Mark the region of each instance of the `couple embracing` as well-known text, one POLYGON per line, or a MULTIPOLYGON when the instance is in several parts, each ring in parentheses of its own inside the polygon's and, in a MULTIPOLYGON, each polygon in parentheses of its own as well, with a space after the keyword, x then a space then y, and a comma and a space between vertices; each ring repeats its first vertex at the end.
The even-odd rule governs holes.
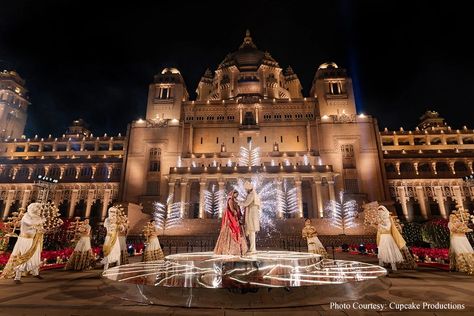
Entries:
POLYGON ((256 252, 255 238, 256 234, 260 229, 260 223, 261 203, 258 195, 250 182, 246 182, 244 185, 247 195, 245 200, 240 206, 237 200, 238 194, 237 190, 232 190, 228 195, 226 201, 226 208, 222 215, 222 222, 221 229, 214 251, 215 254, 222 255, 232 255, 241 256, 247 254, 251 254, 256 252), (250 244, 250 249, 248 250, 246 239, 244 235, 249 236, 250 244), (244 212, 241 211, 241 206, 244 212))

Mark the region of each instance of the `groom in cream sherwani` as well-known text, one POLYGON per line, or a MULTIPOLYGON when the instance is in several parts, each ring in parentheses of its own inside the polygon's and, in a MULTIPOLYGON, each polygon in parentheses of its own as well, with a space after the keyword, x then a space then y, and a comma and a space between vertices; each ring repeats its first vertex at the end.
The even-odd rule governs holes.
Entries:
POLYGON ((250 244, 249 253, 251 254, 256 252, 256 244, 255 237, 256 239, 256 234, 260 229, 261 202, 259 197, 251 183, 247 181, 244 185, 244 187, 247 192, 247 196, 245 200, 242 204, 242 207, 245 208, 245 213, 244 217, 245 221, 245 235, 249 236, 250 244))

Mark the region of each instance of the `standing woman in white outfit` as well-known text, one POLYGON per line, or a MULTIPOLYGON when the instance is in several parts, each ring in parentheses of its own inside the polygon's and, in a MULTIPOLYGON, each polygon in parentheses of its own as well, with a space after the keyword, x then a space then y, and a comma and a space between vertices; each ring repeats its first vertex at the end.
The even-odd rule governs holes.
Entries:
POLYGON ((70 257, 66 265, 65 270, 74 270, 78 271, 82 270, 89 269, 94 265, 95 257, 92 251, 91 244, 90 236, 91 232, 91 227, 89 224, 89 220, 85 219, 79 226, 78 231, 80 238, 75 247, 74 251, 70 257))
POLYGON ((103 247, 104 258, 102 262, 104 265, 104 270, 108 269, 109 265, 115 263, 120 266, 121 251, 120 244, 118 237, 119 224, 118 217, 118 209, 114 207, 110 207, 108 211, 108 218, 104 221, 104 226, 107 230, 107 233, 103 247))
POLYGON ((377 239, 378 253, 379 265, 383 266, 385 263, 389 263, 393 271, 397 270, 396 263, 404 261, 403 256, 399 250, 405 246, 405 242, 398 230, 395 226, 388 210, 383 206, 378 206, 380 217, 377 230, 377 239))
POLYGON ((39 275, 39 271, 41 264, 41 253, 43 246, 43 235, 44 231, 43 224, 46 220, 41 216, 42 204, 40 203, 33 203, 28 206, 26 214, 23 217, 20 222, 20 234, 8 261, 0 277, 5 278, 14 277, 15 283, 19 284, 23 273, 30 273, 37 278, 41 279, 43 278, 39 275))
POLYGON ((448 227, 450 231, 450 247, 449 251, 450 255, 450 269, 470 274, 474 274, 474 250, 466 236, 466 233, 473 231, 468 227, 466 222, 469 220, 469 213, 462 209, 454 212, 450 215, 449 220, 448 227))

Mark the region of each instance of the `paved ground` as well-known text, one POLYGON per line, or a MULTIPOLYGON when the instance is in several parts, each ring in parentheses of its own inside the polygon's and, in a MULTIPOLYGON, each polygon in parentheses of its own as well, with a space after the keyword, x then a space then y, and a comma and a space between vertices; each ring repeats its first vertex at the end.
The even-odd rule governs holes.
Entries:
MULTIPOLYGON (((428 303, 432 304, 445 303, 464 304, 465 308, 460 310, 452 309, 439 310, 436 306, 421 306, 419 310, 404 311, 406 315, 474 315, 474 278, 462 274, 428 269, 423 269, 416 271, 401 271, 387 276, 392 284, 391 288, 367 296, 357 301, 348 301, 344 305, 340 304, 337 308, 325 305, 285 309, 258 309, 248 310, 200 309, 174 308, 158 306, 146 306, 116 298, 113 290, 105 286, 100 276, 101 270, 94 270, 86 272, 75 273, 58 270, 43 271, 44 281, 25 277, 23 285, 14 285, 11 280, 0 280, 0 316, 98 316, 173 315, 246 315, 276 316, 291 315, 379 315, 388 316, 399 313, 394 305, 390 309, 390 304, 428 303), (384 304, 387 308, 382 311, 362 309, 373 306, 369 304, 384 304)), ((370 262, 377 261, 373 257, 336 254, 336 259, 347 259, 370 262)))

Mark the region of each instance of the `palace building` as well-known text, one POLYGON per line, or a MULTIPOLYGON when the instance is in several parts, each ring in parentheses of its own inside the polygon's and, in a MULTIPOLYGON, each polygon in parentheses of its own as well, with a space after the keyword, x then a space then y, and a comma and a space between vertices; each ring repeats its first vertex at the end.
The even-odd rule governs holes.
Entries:
POLYGON ((462 180, 474 173, 473 167, 474 155, 474 130, 464 127, 460 129, 452 129, 437 112, 428 111, 421 117, 421 121, 415 130, 406 131, 402 128, 398 131, 390 131, 386 129, 380 133, 380 137, 383 149, 387 181, 391 198, 395 201, 395 205, 399 214, 408 219, 426 219, 432 216, 440 216, 447 218, 450 212, 455 209, 456 204, 460 204, 469 209, 474 209, 474 183, 462 180))
MULTIPOLYGON (((409 220, 434 216, 447 216, 457 202, 471 207, 474 191, 462 178, 473 173, 474 131, 465 127, 459 130, 451 129, 437 113, 428 111, 415 131, 380 131, 375 118, 357 113, 351 78, 345 69, 332 62, 314 65, 315 75, 309 95, 303 95, 301 83, 291 67, 283 69, 270 53, 259 50, 248 31, 239 48, 225 57, 216 70, 206 70, 197 87, 195 100, 190 99, 183 75, 176 68, 164 68, 149 86, 146 116, 129 124, 126 136, 93 136, 83 121, 77 120, 62 137, 26 138, 22 136, 28 103, 23 80, 14 72, 4 72, 0 77, 0 95, 2 140, 0 144, 0 187, 1 213, 4 219, 13 210, 34 200, 37 192, 33 183, 39 174, 57 178, 59 182, 51 197, 60 207, 64 216, 79 216, 103 219, 110 204, 119 201, 143 205, 142 212, 150 214, 156 201, 164 201, 170 193, 174 202, 180 202, 181 217, 188 219, 203 219, 209 216, 205 211, 205 191, 214 187, 227 192, 238 179, 249 179, 255 174, 280 186, 285 182, 296 188, 297 208, 292 217, 323 218, 326 201, 335 199, 340 191, 360 202, 375 200, 394 205, 398 212, 409 220), (242 163, 241 148, 259 148, 259 160, 250 164, 242 163)), ((285 216, 277 211, 276 217, 285 216)))

